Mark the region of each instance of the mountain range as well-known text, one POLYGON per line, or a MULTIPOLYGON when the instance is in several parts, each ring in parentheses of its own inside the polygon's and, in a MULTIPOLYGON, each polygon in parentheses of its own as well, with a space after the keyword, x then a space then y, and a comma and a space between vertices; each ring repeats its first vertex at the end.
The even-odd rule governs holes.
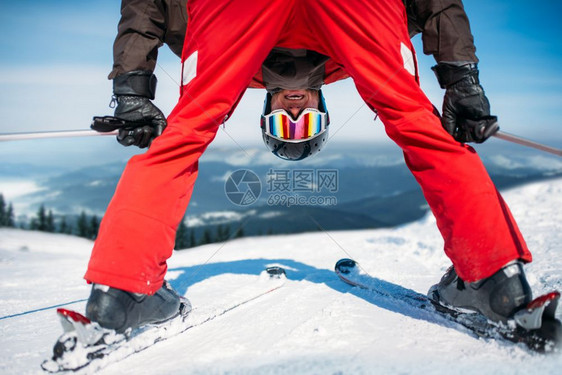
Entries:
MULTIPOLYGON (((344 145, 299 163, 288 163, 277 159, 265 150, 253 148, 221 149, 210 150, 200 161, 199 175, 184 222, 199 235, 206 229, 212 230, 219 225, 230 227, 231 232, 241 227, 246 235, 387 227, 395 226, 419 219, 427 212, 428 207, 417 183, 404 164, 400 150, 392 145, 370 146, 344 145), (260 189, 241 205, 232 202, 226 183, 238 171, 246 171, 254 176, 260 189)), ((35 214, 40 204, 60 215, 78 215, 81 211, 102 216, 108 204, 125 164, 124 160, 78 167, 11 162, 0 164, 0 181, 32 181, 36 187, 35 191, 12 198, 20 218, 35 214)), ((504 189, 528 182, 562 176, 562 161, 554 156, 545 155, 513 145, 497 143, 492 147, 481 147, 479 151, 486 166, 498 188, 504 189)), ((235 186, 241 193, 252 192, 247 182, 239 181, 235 186)))

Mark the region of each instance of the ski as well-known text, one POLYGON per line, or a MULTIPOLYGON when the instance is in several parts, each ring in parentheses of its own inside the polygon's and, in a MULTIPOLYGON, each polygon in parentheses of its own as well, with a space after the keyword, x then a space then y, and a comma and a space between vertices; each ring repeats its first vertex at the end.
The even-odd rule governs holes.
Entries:
POLYGON ((258 299, 282 287, 286 281, 286 274, 284 268, 275 266, 266 268, 255 281, 243 286, 231 301, 201 308, 192 308, 188 300, 184 299, 181 304, 178 316, 161 324, 144 326, 131 331, 120 334, 112 330, 103 328, 76 311, 57 308, 57 314, 61 321, 64 332, 54 345, 52 357, 41 364, 43 370, 50 373, 96 371, 146 349, 157 343, 178 335, 192 328, 200 326, 228 313, 235 309, 258 299))
POLYGON ((425 295, 406 288, 400 287, 371 276, 362 270, 358 263, 351 259, 340 259, 335 266, 335 271, 339 278, 346 283, 391 300, 397 303, 404 304, 412 308, 419 309, 461 325, 477 336, 482 338, 502 340, 514 343, 523 343, 532 351, 541 353, 557 351, 562 337, 562 323, 554 317, 560 296, 559 292, 555 291, 536 298, 505 324, 490 321, 484 316, 478 313, 465 310, 460 311, 442 305, 425 295))

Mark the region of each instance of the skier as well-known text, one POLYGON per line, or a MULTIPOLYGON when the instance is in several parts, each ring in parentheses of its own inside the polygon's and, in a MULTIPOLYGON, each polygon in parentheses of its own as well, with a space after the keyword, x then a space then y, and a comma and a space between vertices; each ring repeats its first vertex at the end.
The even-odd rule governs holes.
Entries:
POLYGON ((464 142, 483 142, 498 129, 478 77, 477 59, 469 24, 461 0, 376 0, 368 1, 256 0, 204 1, 168 0, 143 1, 123 0, 118 34, 114 46, 114 65, 109 77, 113 82, 117 116, 132 125, 119 130, 119 143, 151 148, 129 161, 103 219, 84 279, 94 284, 85 312, 90 319, 120 332, 148 323, 164 321, 178 314, 179 297, 164 281, 167 260, 172 254, 176 229, 188 205, 198 169, 198 160, 213 139, 220 125, 228 119, 247 87, 265 87, 267 91, 262 120, 262 132, 267 146, 278 156, 297 161, 320 151, 327 139, 328 115, 320 88, 324 85, 351 76, 363 100, 380 116, 387 133, 404 151, 405 161, 422 188, 445 242, 444 249, 454 265, 429 293, 442 304, 476 310, 495 321, 504 321, 531 299, 531 293, 521 265, 533 259, 506 204, 494 186, 475 151, 464 142), (156 79, 153 73, 159 48, 164 42, 182 59, 182 81, 179 102, 167 119, 151 101, 155 95, 156 79), (419 87, 415 54, 409 36, 422 32, 425 54, 433 54, 437 62, 434 71, 445 94, 442 120, 419 87), (288 121, 298 130, 304 116, 315 118, 318 125, 306 135, 281 132, 278 121, 288 121))

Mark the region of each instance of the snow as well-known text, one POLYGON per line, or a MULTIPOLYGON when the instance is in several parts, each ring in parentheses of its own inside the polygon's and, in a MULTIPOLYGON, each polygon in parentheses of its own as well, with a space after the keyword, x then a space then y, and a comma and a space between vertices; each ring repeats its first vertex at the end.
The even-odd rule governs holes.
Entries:
POLYGON ((499 154, 490 157, 490 161, 497 166, 507 169, 530 168, 547 171, 551 171, 562 170, 562 160, 553 158, 549 156, 539 155, 528 156, 517 160, 514 158, 499 154))
POLYGON ((2 181, 2 193, 6 201, 10 201, 17 197, 39 191, 41 188, 37 182, 29 180, 12 180, 8 179, 2 181))
POLYGON ((234 211, 216 211, 192 216, 188 216, 185 222, 188 227, 194 227, 213 224, 221 224, 228 223, 234 220, 240 220, 247 215, 253 215, 257 212, 255 210, 251 210, 246 213, 241 213, 234 211))
MULTIPOLYGON (((450 263, 442 251, 442 241, 435 227, 435 219, 429 215, 420 221, 392 229, 333 232, 239 239, 220 244, 212 244, 176 253, 170 260, 168 278, 177 289, 191 299, 194 306, 206 306, 221 298, 228 298, 245 279, 255 277, 265 266, 277 264, 286 267, 289 281, 279 290, 234 310, 219 318, 168 340, 102 370, 101 374, 175 374, 179 373, 200 374, 443 374, 553 374, 562 372, 562 353, 545 356, 531 354, 521 347, 475 338, 462 329, 442 322, 422 312, 393 304, 387 300, 352 288, 339 281, 332 270, 336 260, 345 257, 355 258, 372 275, 388 282, 424 293, 441 276, 450 263)), ((89 288, 82 279, 93 242, 71 236, 7 229, 0 229, 0 374, 41 374, 40 363, 51 354, 52 346, 61 331, 53 306, 75 301, 66 307, 83 311, 89 288)), ((526 267, 527 275, 535 294, 562 288, 562 259, 560 255, 562 206, 562 178, 532 184, 503 192, 534 254, 534 262, 526 267)))

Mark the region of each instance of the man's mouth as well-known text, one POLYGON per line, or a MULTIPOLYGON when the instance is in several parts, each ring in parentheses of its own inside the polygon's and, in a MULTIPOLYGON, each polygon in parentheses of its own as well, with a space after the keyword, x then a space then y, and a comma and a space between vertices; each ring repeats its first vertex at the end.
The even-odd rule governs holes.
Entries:
POLYGON ((290 94, 292 95, 285 95, 285 99, 295 101, 302 100, 304 97, 304 95, 290 94))

